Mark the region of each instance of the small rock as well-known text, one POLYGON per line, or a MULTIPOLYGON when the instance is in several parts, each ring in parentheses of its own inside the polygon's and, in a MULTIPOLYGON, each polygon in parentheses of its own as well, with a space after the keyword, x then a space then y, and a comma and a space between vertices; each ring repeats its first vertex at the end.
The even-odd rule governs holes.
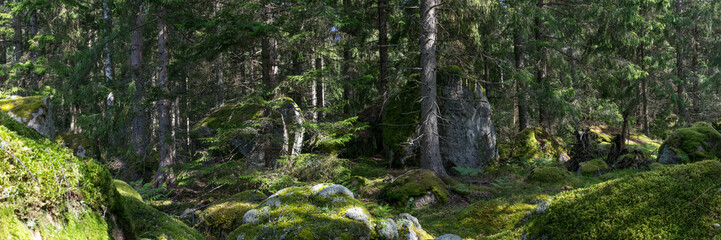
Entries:
POLYGON ((244 214, 242 223, 245 224, 251 223, 249 224, 254 224, 259 222, 259 217, 258 210, 254 209, 251 209, 244 214))
POLYGON ((341 185, 334 184, 324 188, 317 193, 318 196, 324 197, 328 197, 339 194, 342 194, 352 198, 354 198, 354 195, 352 191, 351 191, 347 188, 341 185))
POLYGON ((384 220, 386 221, 381 221, 379 225, 377 225, 377 230, 379 235, 384 239, 389 240, 398 239, 398 234, 396 222, 389 218, 388 218, 384 220))
POLYGON ((436 204, 439 202, 436 197, 436 196, 433 192, 429 191, 424 195, 419 197, 412 202, 413 208, 414 209, 422 209, 428 206, 436 204))
POLYGON ((713 226, 715 228, 721 228, 721 224, 717 223, 714 223, 713 226))
POLYGON ((348 209, 345 214, 346 217, 355 220, 367 222, 369 218, 369 216, 364 213, 362 208, 358 207, 354 207, 349 209, 348 209))
POLYGON ((280 200, 276 197, 273 197, 268 199, 261 205, 266 206, 268 206, 276 208, 280 206, 282 204, 280 200))
POLYGON ((408 223, 413 224, 414 227, 422 230, 422 228, 417 218, 407 213, 402 213, 396 218, 396 222, 403 221, 410 222, 408 223))
POLYGON ((447 234, 440 236, 434 239, 437 240, 462 240, 462 238, 456 235, 452 234, 447 234))

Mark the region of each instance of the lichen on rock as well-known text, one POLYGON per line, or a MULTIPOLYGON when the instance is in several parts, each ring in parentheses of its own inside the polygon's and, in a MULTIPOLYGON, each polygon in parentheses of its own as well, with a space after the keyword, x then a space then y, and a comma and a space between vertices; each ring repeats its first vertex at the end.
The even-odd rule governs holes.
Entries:
POLYGON ((43 96, 32 96, 26 97, 12 96, 9 98, 0 100, 0 109, 8 115, 17 121, 24 124, 28 127, 51 139, 54 139, 56 135, 56 130, 54 125, 52 108, 49 102, 49 97, 43 96))

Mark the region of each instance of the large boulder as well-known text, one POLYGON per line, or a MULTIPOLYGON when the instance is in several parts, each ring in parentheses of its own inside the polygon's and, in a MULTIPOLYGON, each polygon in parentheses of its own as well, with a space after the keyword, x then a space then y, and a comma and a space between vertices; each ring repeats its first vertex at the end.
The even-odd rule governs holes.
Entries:
POLYGON ((415 209, 425 208, 425 207, 439 203, 446 203, 448 199, 449 195, 448 185, 441 179, 436 176, 432 171, 423 169, 413 170, 402 175, 397 178, 391 183, 385 186, 381 193, 386 201, 398 207, 411 207, 415 209))
MULTIPOLYGON (((438 73, 439 93, 438 101, 440 114, 439 125, 440 142, 444 164, 449 170, 454 167, 473 168, 482 168, 498 157, 498 148, 496 144, 496 133, 491 118, 492 110, 481 86, 465 79, 461 70, 456 66, 443 67, 438 73)), ((391 97, 385 109, 385 115, 383 127, 383 139, 390 152, 388 156, 392 165, 401 167, 418 165, 420 144, 419 140, 420 130, 418 122, 420 115, 420 91, 418 83, 419 75, 413 75, 406 85, 396 94, 391 97)))
POLYGON ((13 119, 4 112, 0 113, 0 238, 7 239, 134 239, 134 234, 130 227, 130 218, 119 200, 119 194, 115 189, 109 172, 103 165, 92 159, 77 159, 70 150, 59 145, 13 119))
POLYGON ((688 128, 679 129, 673 132, 660 147, 658 151, 658 162, 666 164, 674 164, 694 162, 706 159, 721 159, 721 134, 711 124, 703 122, 698 122, 688 128))
POLYGON ((454 65, 440 69, 438 76, 438 83, 441 97, 439 99, 440 113, 442 117, 439 121, 439 131, 441 138, 440 144, 442 150, 441 155, 448 170, 454 167, 473 168, 482 168, 486 166, 498 157, 498 148, 496 144, 496 132, 491 118, 492 110, 489 102, 483 92, 483 88, 479 84, 475 83, 464 77, 462 70, 454 65))
POLYGON ((194 128, 194 134, 201 139, 212 137, 221 148, 225 147, 239 152, 242 156, 248 159, 247 163, 252 167, 272 167, 279 156, 290 155, 295 156, 301 153, 304 131, 303 126, 303 118, 299 107, 292 99, 285 97, 278 98, 270 101, 266 101, 258 97, 254 97, 242 102, 226 104, 213 111, 194 128))
POLYGON ((49 102, 49 97, 43 96, 32 96, 26 97, 12 96, 9 98, 0 100, 0 109, 15 120, 22 123, 30 128, 35 130, 44 136, 49 138, 54 139, 56 134, 56 130, 54 124, 51 105, 49 102))

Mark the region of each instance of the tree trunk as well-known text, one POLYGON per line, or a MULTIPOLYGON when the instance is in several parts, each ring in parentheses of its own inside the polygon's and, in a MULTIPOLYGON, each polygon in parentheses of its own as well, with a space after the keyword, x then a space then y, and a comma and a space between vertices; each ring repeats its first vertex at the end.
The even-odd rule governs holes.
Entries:
MULTIPOLYGON (((112 82, 113 78, 113 70, 111 50, 109 41, 104 44, 104 62, 103 60, 104 68, 104 73, 107 82, 112 82)), ((106 26, 104 30, 105 36, 107 39, 112 29, 112 17, 110 14, 111 12, 109 4, 109 0, 103 0, 103 17, 105 21, 106 26)))
MULTIPOLYGON (((223 53, 219 53, 213 64, 213 69, 215 73, 215 78, 216 90, 220 92, 215 92, 215 104, 219 106, 223 103, 225 94, 224 79, 224 65, 225 65, 223 53)), ((214 4, 213 13, 215 16, 223 9, 219 1, 214 4)), ((216 29, 216 33, 220 33, 220 29, 216 29)))
MULTIPOLYGON (((649 120, 648 113, 648 106, 647 85, 648 77, 644 77, 640 79, 641 104, 641 121, 644 133, 646 136, 650 136, 649 120)), ((640 48, 639 59, 639 63, 641 66, 642 70, 646 71, 645 70, 644 60, 645 56, 645 43, 643 43, 638 47, 640 48)))
POLYGON ((420 165, 423 168, 428 169, 434 172, 436 176, 443 177, 448 176, 442 163, 439 144, 438 127, 438 115, 439 111, 437 102, 436 67, 436 52, 437 20, 435 14, 437 4, 437 0, 422 0, 420 9, 421 13, 421 65, 422 69, 420 89, 421 103, 421 109, 420 122, 422 131, 421 142, 420 165))
MULTIPOLYGON (((6 41, 7 41, 5 34, 0 34, 0 67, 5 68, 8 66, 4 66, 7 64, 7 48, 8 46, 6 41)), ((7 79, 8 78, 6 74, 2 74, 4 75, 0 75, 0 82, 5 83, 7 79)), ((7 11, 4 7, 5 6, 5 2, 4 0, 0 0, 0 5, 3 6, 3 10, 7 11)), ((2 27, 6 27, 3 23, 2 27)))
POLYGON ((145 102, 145 81, 142 76, 142 62, 143 40, 143 35, 142 31, 144 6, 142 1, 136 1, 135 11, 137 11, 135 16, 136 20, 131 36, 130 73, 130 79, 134 82, 135 90, 133 97, 133 103, 132 107, 133 117, 131 121, 132 140, 133 150, 134 154, 141 156, 146 155, 148 142, 147 141, 148 114, 143 103, 145 102))
MULTIPOLYGON (((311 91, 314 91, 314 101, 315 99, 314 106, 314 110, 313 117, 316 122, 322 120, 324 114, 320 109, 325 107, 325 86, 324 79, 323 75, 315 78, 313 83, 314 89, 311 91)), ((315 64, 316 70, 321 71, 324 69, 324 62, 322 57, 315 58, 315 64)))
MULTIPOLYGON (((518 120, 519 133, 525 129, 529 126, 529 120, 527 106, 526 90, 525 81, 522 79, 516 79, 517 102, 518 120)), ((519 72, 523 71, 524 65, 523 58, 523 38, 521 34, 517 31, 514 35, 514 59, 516 71, 519 72)))
POLYGON ((170 169, 174 161, 174 152, 175 152, 173 140, 171 137, 171 131, 169 110, 170 100, 166 97, 169 91, 168 82, 168 66, 169 62, 168 43, 168 28, 165 18, 167 11, 164 6, 159 6, 157 18, 158 26, 158 78, 156 82, 156 87, 160 90, 162 95, 158 102, 157 108, 158 126, 158 138, 160 146, 160 156, 158 169, 154 177, 155 184, 165 183, 169 185, 174 184, 174 175, 170 169))
MULTIPOLYGON (((543 86, 547 77, 547 50, 545 46, 540 46, 538 50, 539 52, 539 56, 537 68, 536 81, 543 90, 545 88, 543 86)), ((546 107, 546 99, 542 99, 538 101, 539 113, 539 125, 547 130, 550 128, 549 119, 546 107)), ((535 39, 537 44, 541 44, 543 40, 543 32, 545 28, 543 25, 544 23, 540 17, 536 16, 534 20, 536 26, 535 30, 535 39)), ((543 0, 537 0, 537 7, 542 9, 544 5, 543 0)), ((538 94, 542 98, 545 93, 538 94)))
MULTIPOLYGON (((278 72, 277 58, 277 54, 276 50, 277 46, 277 40, 270 34, 268 34, 262 38, 261 48, 262 68, 262 77, 266 92, 271 94, 269 96, 274 97, 278 94, 275 90, 278 85, 278 80, 277 76, 278 72)), ((266 19, 265 22, 266 25, 272 25, 274 21, 272 14, 271 7, 269 3, 265 16, 266 19)))
MULTIPOLYGON (((351 39, 355 32, 354 26, 350 26, 345 28, 346 37, 345 42, 343 48, 343 58, 342 71, 344 83, 344 89, 343 98, 346 103, 345 108, 345 112, 350 114, 353 108, 351 106, 352 100, 354 97, 354 90, 352 85, 353 75, 351 74, 352 62, 353 64, 352 43, 351 39)), ((351 14, 350 14, 353 8, 351 4, 352 0, 343 0, 343 8, 347 17, 352 18, 351 14)))
MULTIPOLYGON (((37 10, 32 10, 30 14, 30 37, 28 38, 34 39, 38 32, 37 27, 37 10)), ((30 90, 33 92, 39 90, 41 85, 41 76, 33 71, 30 75, 31 79, 30 80, 30 90)), ((38 47, 39 49, 38 43, 34 43, 35 46, 32 46, 30 53, 30 59, 35 65, 39 56, 38 47)), ((38 66, 33 66, 36 67, 38 66)))
MULTIPOLYGON (((379 51, 379 91, 381 95, 382 107, 380 114, 380 121, 381 123, 385 122, 385 107, 389 99, 388 82, 388 40, 387 36, 388 0, 378 0, 378 11, 379 51)), ((377 127, 376 142, 377 148, 387 152, 386 145, 383 140, 383 127, 377 127)))
MULTIPOLYGON (((681 124, 685 126, 686 122, 687 116, 685 104, 685 92, 686 80, 683 74, 683 60, 684 56, 683 50, 681 25, 677 24, 675 32, 676 42, 676 71, 677 77, 679 81, 677 88, 677 102, 678 112, 681 124)), ((682 0, 676 0, 675 13, 677 17, 680 17, 682 8, 682 0)))

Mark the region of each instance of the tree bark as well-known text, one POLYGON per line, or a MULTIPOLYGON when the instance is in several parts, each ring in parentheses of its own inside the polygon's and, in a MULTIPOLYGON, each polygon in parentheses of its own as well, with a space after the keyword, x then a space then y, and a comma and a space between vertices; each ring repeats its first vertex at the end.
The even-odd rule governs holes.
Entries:
POLYGON ((439 177, 446 177, 447 175, 442 162, 439 143, 438 128, 438 115, 439 111, 437 102, 436 67, 437 63, 436 56, 437 20, 435 15, 435 11, 438 4, 436 0, 422 0, 420 9, 421 13, 421 65, 422 69, 420 89, 421 103, 421 109, 420 122, 422 131, 421 142, 420 167, 431 170, 439 177))
MULTIPOLYGON (((107 82, 112 82, 114 74, 113 71, 112 58, 110 45, 109 41, 104 44, 104 62, 103 60, 104 68, 104 73, 107 82)), ((111 12, 109 4, 109 0, 103 0, 103 16, 106 25, 104 31, 106 39, 108 37, 112 29, 112 23, 113 25, 112 19, 111 12)))
MULTIPOLYGON (((273 98, 278 94, 275 90, 278 85, 278 80, 277 73, 278 75, 277 54, 276 50, 277 46, 277 41, 270 33, 266 33, 268 34, 262 38, 261 48, 262 68, 262 77, 266 92, 270 93, 273 98)), ((271 7, 269 3, 266 7, 265 20, 265 25, 272 25, 274 21, 272 14, 271 7)))
MULTIPOLYGON (((518 131, 521 132, 529 126, 529 121, 527 105, 526 90, 525 81, 522 79, 516 79, 517 102, 518 120, 518 131)), ((514 35, 514 59, 516 71, 519 72, 523 71, 524 65, 523 58, 523 38, 520 32, 518 30, 514 35)))
MULTIPOLYGON (((33 39, 37 36, 38 32, 37 21, 37 10, 33 9, 30 14, 30 38, 33 39)), ((30 74, 30 88, 32 92, 39 90, 41 86, 41 76, 33 71, 30 74)), ((39 56, 38 48, 39 48, 37 41, 32 47, 30 53, 30 59, 35 65, 39 56)), ((36 67, 38 66, 33 65, 36 67)))
POLYGON ((134 7, 136 12, 134 29, 131 34, 130 73, 130 78, 135 86, 132 109, 133 117, 131 121, 132 140, 133 150, 134 154, 141 156, 146 155, 148 142, 147 141, 148 115, 144 103, 146 98, 145 89, 145 81, 142 76, 142 67, 143 35, 142 31, 144 6, 142 1, 136 1, 134 7))
MULTIPOLYGON (((679 81, 677 88, 677 104, 680 121, 684 126, 687 118, 685 103, 685 92, 686 80, 683 73, 684 73, 683 59, 684 57, 682 39, 682 34, 681 25, 677 23, 675 31, 676 43, 676 71, 677 77, 679 81)), ((675 13, 678 18, 682 13, 682 0, 676 0, 675 13)))
POLYGON ((168 29, 165 17, 167 13, 165 6, 160 5, 158 11, 157 19, 158 25, 158 78, 156 82, 156 87, 160 90, 162 95, 158 102, 157 108, 158 124, 158 133, 160 148, 160 156, 158 169, 154 177, 155 184, 165 183, 169 185, 174 184, 174 175, 171 169, 170 169, 174 162, 174 154, 175 152, 173 140, 171 136, 171 131, 169 109, 170 101, 167 96, 169 91, 168 82, 169 75, 168 68, 169 61, 168 44, 168 29))
MULTIPOLYGON (((536 44, 538 44, 538 51, 539 57, 536 68, 537 69, 536 78, 537 82, 542 89, 544 84, 547 77, 547 51, 546 47, 540 45, 544 40, 543 36, 543 32, 545 28, 543 25, 543 20, 537 16, 533 19, 536 26, 535 30, 535 36, 536 44)), ((540 94, 541 99, 538 103, 539 113, 539 125, 549 131, 550 126, 549 121, 547 110, 545 107, 546 103, 544 97, 545 92, 540 94)), ((545 6, 543 0, 537 0, 537 7, 541 9, 545 6)))
MULTIPOLYGON (((379 91, 381 95, 382 107, 380 114, 380 121, 381 123, 385 122, 385 108, 389 98, 388 83, 388 38, 387 36, 388 0, 378 0, 378 11, 379 49, 379 91)), ((386 145, 383 139, 383 126, 377 127, 376 142, 377 147, 387 153, 386 145)))
MULTIPOLYGON (((345 84, 344 85, 344 90, 343 97, 346 104, 344 109, 346 113, 350 113, 353 108, 351 107, 352 99, 354 99, 354 90, 352 84, 353 76, 351 72, 353 60, 352 47, 352 43, 351 39, 355 32, 354 26, 349 26, 345 28, 346 37, 345 42, 343 48, 343 58, 342 71, 345 84)), ((351 13, 353 9, 352 0, 343 0, 343 8, 347 17, 352 18, 351 13)))
MULTIPOLYGON (((318 122, 318 121, 322 120, 324 114, 320 109, 325 107, 325 86, 324 79, 323 75, 315 78, 313 83, 314 89, 311 91, 314 91, 314 110, 313 115, 314 121, 318 122)), ((316 70, 320 71, 324 70, 324 61, 322 57, 315 58, 315 64, 316 70)))
MULTIPOLYGON (((8 46, 6 40, 7 40, 5 34, 0 34, 0 67, 6 67, 7 61, 7 48, 8 46)), ((3 74, 4 75, 0 75, 0 82, 4 83, 8 79, 7 75, 3 74)), ((0 5, 3 6, 3 11, 7 11, 5 7, 5 2, 4 0, 0 0, 0 5)), ((4 23, 2 27, 6 27, 4 23)))

